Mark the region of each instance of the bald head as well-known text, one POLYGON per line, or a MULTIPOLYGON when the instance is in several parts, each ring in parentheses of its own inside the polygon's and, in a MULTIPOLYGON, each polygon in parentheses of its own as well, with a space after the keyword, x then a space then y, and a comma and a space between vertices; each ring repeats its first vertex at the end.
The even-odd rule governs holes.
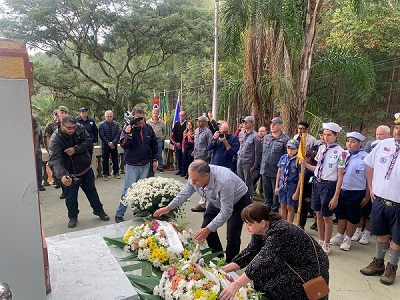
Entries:
POLYGON ((219 131, 227 132, 230 133, 230 128, 228 123, 227 122, 223 122, 220 126, 219 131))

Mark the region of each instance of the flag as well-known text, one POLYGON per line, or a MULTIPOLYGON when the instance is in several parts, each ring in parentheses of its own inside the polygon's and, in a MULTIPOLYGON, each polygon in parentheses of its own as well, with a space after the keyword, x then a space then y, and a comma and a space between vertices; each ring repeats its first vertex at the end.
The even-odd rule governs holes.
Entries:
POLYGON ((305 159, 306 157, 306 136, 305 134, 301 134, 300 139, 299 147, 297 157, 300 159, 305 159))
MULTIPOLYGON (((172 124, 172 128, 173 128, 175 123, 180 120, 179 116, 180 112, 180 100, 178 95, 178 99, 176 105, 174 117, 172 124)), ((172 137, 171 140, 171 144, 174 144, 173 139, 172 137)), ((174 134, 173 130, 172 132, 172 136, 174 134)))
MULTIPOLYGON (((300 226, 300 218, 302 209, 304 184, 305 170, 305 165, 301 163, 301 172, 299 175, 300 186, 299 197, 299 201, 298 201, 296 226, 300 226)), ((306 134, 301 134, 300 136, 300 140, 299 147, 297 155, 297 162, 301 159, 305 160, 306 158, 306 134)))
POLYGON ((168 119, 167 116, 167 101, 165 93, 161 101, 161 112, 160 116, 163 121, 164 121, 165 125, 165 131, 164 135, 165 137, 169 135, 168 119))
POLYGON ((153 105, 153 109, 158 109, 159 107, 159 101, 158 96, 154 94, 153 105))

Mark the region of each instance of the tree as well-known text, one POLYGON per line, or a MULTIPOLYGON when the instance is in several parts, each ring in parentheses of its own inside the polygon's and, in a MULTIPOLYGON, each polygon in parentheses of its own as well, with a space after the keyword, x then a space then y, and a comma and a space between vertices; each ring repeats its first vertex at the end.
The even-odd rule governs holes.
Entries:
POLYGON ((26 39, 31 47, 42 50, 48 55, 58 59, 50 66, 44 65, 33 58, 35 69, 41 73, 35 80, 54 91, 59 97, 71 97, 85 100, 102 110, 111 109, 118 111, 131 108, 139 102, 148 101, 141 87, 147 83, 148 72, 157 68, 174 55, 181 53, 186 54, 206 41, 212 28, 212 22, 208 28, 204 22, 213 15, 202 7, 202 3, 194 4, 188 0, 167 0, 163 1, 143 0, 72 0, 68 1, 56 0, 9 0, 5 2, 13 11, 1 19, 0 24, 2 34, 9 37, 26 39))

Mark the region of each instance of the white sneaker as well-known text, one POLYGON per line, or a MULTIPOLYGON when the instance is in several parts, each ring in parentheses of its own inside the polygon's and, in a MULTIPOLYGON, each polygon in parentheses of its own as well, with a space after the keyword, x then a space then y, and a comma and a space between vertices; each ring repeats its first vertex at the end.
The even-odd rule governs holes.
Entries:
POLYGON ((326 255, 329 255, 332 251, 330 245, 325 243, 322 247, 324 252, 325 252, 326 255))
POLYGON ((356 241, 360 240, 360 239, 363 234, 364 233, 360 231, 356 231, 353 236, 352 235, 351 241, 356 241))
POLYGON ((339 237, 335 235, 332 239, 331 237, 330 244, 331 245, 341 245, 342 241, 343 243, 344 237, 339 238, 339 237))
POLYGON ((360 240, 359 241, 360 244, 367 245, 369 243, 370 233, 368 232, 364 232, 360 240))
POLYGON ((351 244, 351 239, 343 239, 345 240, 341 243, 340 248, 342 250, 346 251, 350 250, 351 244))

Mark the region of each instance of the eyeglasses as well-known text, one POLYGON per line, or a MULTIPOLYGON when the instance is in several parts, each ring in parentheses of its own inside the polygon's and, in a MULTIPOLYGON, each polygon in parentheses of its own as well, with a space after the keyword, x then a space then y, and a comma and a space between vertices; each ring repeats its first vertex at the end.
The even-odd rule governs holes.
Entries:
POLYGON ((75 130, 77 126, 69 126, 63 125, 66 129, 71 130, 75 130))

